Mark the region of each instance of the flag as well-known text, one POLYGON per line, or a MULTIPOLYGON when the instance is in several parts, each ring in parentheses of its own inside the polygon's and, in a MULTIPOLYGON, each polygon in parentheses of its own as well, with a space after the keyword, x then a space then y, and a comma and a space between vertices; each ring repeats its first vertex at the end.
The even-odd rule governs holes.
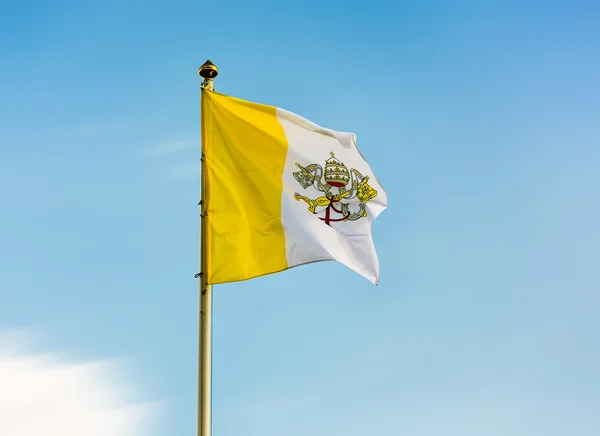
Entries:
POLYGON ((209 284, 239 281, 282 271, 292 267, 319 261, 337 260, 375 284, 379 281, 380 268, 371 233, 372 222, 387 206, 387 195, 357 148, 355 135, 323 128, 291 112, 271 106, 249 102, 203 89, 202 98, 203 183, 204 187, 206 279, 209 284))

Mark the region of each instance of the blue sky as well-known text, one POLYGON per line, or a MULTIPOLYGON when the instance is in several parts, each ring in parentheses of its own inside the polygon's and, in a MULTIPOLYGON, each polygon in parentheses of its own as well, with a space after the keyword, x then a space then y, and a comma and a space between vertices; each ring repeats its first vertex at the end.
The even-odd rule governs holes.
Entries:
POLYGON ((389 195, 390 206, 376 221, 373 234, 383 270, 379 288, 336 263, 316 264, 243 283, 218 286, 214 292, 214 434, 356 435, 370 433, 383 436, 596 435, 600 424, 600 349, 600 231, 600 105, 599 6, 593 2, 352 2, 278 2, 118 1, 90 2, 25 0, 3 3, 0 18, 0 223, 0 332, 33 329, 39 353, 68 353, 65 362, 130 358, 134 368, 122 373, 137 387, 136 402, 160 404, 150 435, 194 434, 196 403, 198 225, 199 89, 198 67, 209 57, 220 69, 216 90, 241 98, 282 107, 332 129, 356 132, 359 146, 389 195))

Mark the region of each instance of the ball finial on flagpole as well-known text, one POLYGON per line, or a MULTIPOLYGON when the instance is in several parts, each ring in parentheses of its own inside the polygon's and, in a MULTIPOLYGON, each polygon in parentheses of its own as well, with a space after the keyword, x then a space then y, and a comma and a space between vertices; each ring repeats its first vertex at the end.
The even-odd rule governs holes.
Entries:
POLYGON ((214 91, 213 79, 217 77, 218 73, 218 69, 209 59, 198 69, 198 73, 204 80, 202 84, 202 87, 209 90, 214 91))

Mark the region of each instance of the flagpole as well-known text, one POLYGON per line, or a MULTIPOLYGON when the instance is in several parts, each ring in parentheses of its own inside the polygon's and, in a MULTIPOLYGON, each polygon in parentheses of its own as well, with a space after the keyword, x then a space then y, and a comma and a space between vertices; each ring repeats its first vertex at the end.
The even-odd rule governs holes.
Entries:
MULTIPOLYGON (((199 352, 198 365, 197 436, 211 436, 211 364, 212 358, 211 335, 212 289, 207 279, 206 224, 207 207, 205 199, 205 184, 206 180, 205 173, 204 146, 204 126, 201 120, 202 137, 201 172, 200 231, 200 265, 199 288, 199 352)), ((201 85, 201 106, 203 106, 202 92, 214 92, 213 80, 218 74, 218 68, 208 59, 198 70, 198 74, 204 79, 201 85)), ((204 117, 204 108, 201 107, 201 117, 204 117)))

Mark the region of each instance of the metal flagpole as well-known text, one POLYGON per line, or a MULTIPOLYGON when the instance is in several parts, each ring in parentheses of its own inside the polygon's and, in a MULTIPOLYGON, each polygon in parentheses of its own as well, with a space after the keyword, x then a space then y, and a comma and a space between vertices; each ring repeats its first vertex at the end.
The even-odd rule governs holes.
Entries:
MULTIPOLYGON (((205 200, 205 184, 206 178, 205 173, 204 144, 202 144, 201 161, 201 183, 200 220, 200 265, 199 288, 199 352, 198 373, 197 436, 211 436, 211 356, 212 352, 211 341, 211 331, 212 291, 207 279, 206 226, 207 207, 205 200)), ((214 91, 213 79, 218 75, 218 68, 208 59, 198 70, 198 74, 204 79, 201 88, 201 118, 205 116, 202 93, 214 91)), ((204 142, 204 124, 201 120, 202 142, 204 142)))

